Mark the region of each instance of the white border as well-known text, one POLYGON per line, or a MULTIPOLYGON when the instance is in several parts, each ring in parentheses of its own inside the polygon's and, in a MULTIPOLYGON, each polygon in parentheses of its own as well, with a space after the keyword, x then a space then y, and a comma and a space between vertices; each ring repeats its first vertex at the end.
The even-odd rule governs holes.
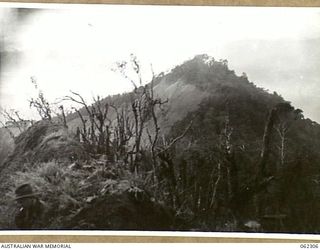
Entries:
POLYGON ((195 237, 218 238, 237 238, 266 239, 289 239, 320 240, 320 235, 312 234, 301 234, 261 233, 239 233, 217 232, 196 232, 158 231, 114 231, 104 230, 106 231, 98 230, 85 231, 81 230, 51 230, 31 230, 27 231, 14 230, 10 231, 0 231, 0 235, 68 235, 75 236, 73 235, 108 236, 153 236, 176 237, 195 237))
POLYGON ((4 2, 0 2, 0 7, 13 8, 34 8, 39 9, 43 8, 58 9, 66 9, 75 8, 79 9, 88 8, 93 9, 100 10, 104 8, 108 8, 108 6, 127 6, 131 7, 134 6, 139 8, 149 6, 147 7, 178 8, 209 8, 207 7, 214 8, 248 8, 252 9, 257 8, 279 9, 279 8, 302 9, 316 8, 320 9, 320 7, 305 7, 287 6, 289 7, 283 6, 277 6, 279 7, 271 6, 246 6, 224 5, 217 5, 219 6, 211 5, 177 5, 155 4, 130 4, 122 3, 124 4, 108 3, 77 3, 36 3, 4 2))

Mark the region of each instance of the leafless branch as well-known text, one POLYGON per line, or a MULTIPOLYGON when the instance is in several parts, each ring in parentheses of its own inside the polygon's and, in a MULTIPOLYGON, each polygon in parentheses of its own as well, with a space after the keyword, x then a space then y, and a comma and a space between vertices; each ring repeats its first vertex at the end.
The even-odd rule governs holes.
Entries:
POLYGON ((158 155, 163 153, 170 149, 172 146, 184 137, 191 127, 193 123, 193 120, 191 120, 191 121, 187 127, 182 134, 172 140, 171 141, 168 145, 164 146, 166 147, 164 148, 156 154, 158 155))

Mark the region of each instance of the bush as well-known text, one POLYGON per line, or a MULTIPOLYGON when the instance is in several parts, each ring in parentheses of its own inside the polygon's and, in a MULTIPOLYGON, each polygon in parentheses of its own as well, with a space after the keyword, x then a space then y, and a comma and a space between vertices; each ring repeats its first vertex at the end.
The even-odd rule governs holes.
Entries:
POLYGON ((14 142, 12 138, 10 137, 9 133, 4 130, 5 129, 0 129, 0 168, 6 159, 10 154, 13 150, 14 146, 14 142))
MULTIPOLYGON (((18 171, 11 176, 10 181, 12 184, 10 189, 5 196, 5 201, 13 201, 15 194, 14 192, 17 187, 25 183, 31 183, 35 193, 39 193, 40 200, 43 201, 47 209, 45 216, 45 220, 42 222, 45 228, 58 228, 64 216, 70 214, 81 206, 84 202, 85 193, 81 192, 82 188, 82 184, 81 180, 85 179, 88 173, 79 170, 77 171, 62 165, 56 162, 50 162, 46 163, 41 163, 36 166, 25 171, 18 171)), ((12 228, 15 214, 9 213, 6 219, 8 221, 2 221, 2 227, 7 227, 12 228)), ((14 206, 14 202, 10 202, 1 207, 3 211, 7 211, 14 206)))
POLYGON ((77 162, 72 164, 60 163, 55 161, 51 161, 46 163, 39 163, 35 165, 26 164, 22 167, 23 171, 18 171, 12 174, 8 182, 10 184, 5 196, 1 198, 0 211, 1 215, 0 228, 4 229, 6 228, 11 229, 15 228, 14 219, 17 206, 14 200, 15 196, 15 189, 19 186, 26 183, 31 184, 33 190, 44 204, 46 209, 43 219, 40 224, 42 229, 58 229, 69 228, 68 223, 76 215, 84 209, 91 210, 90 205, 102 197, 117 196, 121 197, 128 193, 138 197, 145 192, 136 184, 143 182, 138 180, 140 178, 129 178, 129 171, 125 167, 118 164, 108 164, 104 161, 92 160, 83 165, 77 162))

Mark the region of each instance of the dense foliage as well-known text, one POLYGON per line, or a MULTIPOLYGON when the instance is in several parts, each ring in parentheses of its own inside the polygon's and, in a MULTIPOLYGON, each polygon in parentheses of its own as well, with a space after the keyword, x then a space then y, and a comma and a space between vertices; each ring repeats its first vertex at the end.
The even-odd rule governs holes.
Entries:
MULTIPOLYGON (((260 230, 274 232, 317 232, 320 221, 319 215, 315 212, 319 207, 319 189, 318 185, 319 167, 320 126, 316 123, 303 117, 302 111, 293 107, 276 93, 270 94, 256 87, 244 77, 236 77, 234 73, 221 65, 218 69, 214 66, 216 62, 205 72, 209 75, 216 70, 220 70, 225 77, 217 82, 213 81, 209 87, 205 83, 210 80, 200 81, 200 87, 210 91, 211 96, 202 102, 198 110, 189 114, 174 126, 171 133, 175 136, 188 124, 191 119, 194 121, 191 129, 184 139, 177 145, 171 156, 174 162, 174 169, 176 180, 177 199, 185 202, 179 206, 193 215, 196 221, 209 230, 246 230, 243 226, 247 220, 259 221, 261 226, 260 230)), ((193 78, 200 78, 202 74, 192 73, 193 78)), ((198 60, 187 62, 198 65, 198 60)))

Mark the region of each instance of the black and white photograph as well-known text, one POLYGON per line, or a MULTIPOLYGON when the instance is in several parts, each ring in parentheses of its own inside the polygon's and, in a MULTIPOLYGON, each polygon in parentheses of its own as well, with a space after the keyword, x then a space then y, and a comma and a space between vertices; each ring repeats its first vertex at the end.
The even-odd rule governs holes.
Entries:
POLYGON ((319 234, 320 227, 320 8, 292 7, 244 7, 132 5, 15 4, 1 3, 0 11, 0 230, 90 230, 192 232, 233 232, 291 234, 319 234))

